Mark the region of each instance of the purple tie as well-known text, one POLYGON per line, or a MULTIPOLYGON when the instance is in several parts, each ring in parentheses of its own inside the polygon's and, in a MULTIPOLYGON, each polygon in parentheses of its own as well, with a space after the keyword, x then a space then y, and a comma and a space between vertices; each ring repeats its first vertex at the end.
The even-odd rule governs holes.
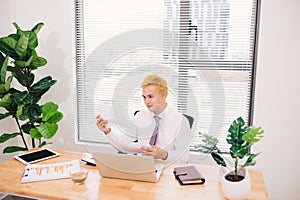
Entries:
POLYGON ((155 128, 151 137, 149 144, 152 146, 156 144, 157 137, 158 133, 159 122, 160 118, 158 115, 155 115, 154 117, 156 124, 155 128))

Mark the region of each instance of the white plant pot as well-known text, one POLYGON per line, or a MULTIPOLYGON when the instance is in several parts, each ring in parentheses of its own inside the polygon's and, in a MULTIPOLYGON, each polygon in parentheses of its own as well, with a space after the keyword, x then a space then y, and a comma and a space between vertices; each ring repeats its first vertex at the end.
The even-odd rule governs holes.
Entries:
POLYGON ((224 173, 223 174, 221 178, 222 190, 225 196, 226 197, 231 200, 241 200, 246 199, 250 192, 251 188, 251 182, 249 174, 247 169, 241 169, 239 174, 245 177, 244 178, 244 179, 240 181, 236 182, 228 181, 225 177, 226 175, 234 173, 232 172, 224 171, 225 168, 221 168, 223 169, 220 169, 220 173, 224 173))

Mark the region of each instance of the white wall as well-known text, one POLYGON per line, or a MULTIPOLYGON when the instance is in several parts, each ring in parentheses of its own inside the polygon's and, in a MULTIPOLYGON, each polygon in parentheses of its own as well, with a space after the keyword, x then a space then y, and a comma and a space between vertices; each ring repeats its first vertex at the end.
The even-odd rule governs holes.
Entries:
MULTIPOLYGON (((74 121, 73 98, 74 94, 73 89, 74 85, 73 80, 73 71, 75 68, 75 58, 74 14, 74 0, 28 0, 24 1, 14 0, 1 0, 0 5, 0 20, 1 18, 0 33, 1 37, 15 32, 15 27, 11 24, 16 21, 22 29, 30 29, 39 22, 44 22, 45 24, 38 34, 39 40, 39 47, 38 45, 39 54, 48 60, 48 64, 44 67, 37 70, 40 78, 50 74, 57 82, 42 99, 43 102, 52 101, 59 104, 59 110, 63 112, 64 117, 59 124, 59 130, 53 140, 53 148, 72 150, 84 151, 84 149, 78 145, 75 145, 74 132, 74 121)), ((11 119, 0 120, 0 133, 16 131, 16 126, 11 119)), ((1 155, 0 161, 10 158, 13 155, 1 155)), ((1 150, 9 144, 5 143, 0 146, 0 152, 1 150)))
POLYGON ((300 162, 299 149, 300 134, 299 129, 300 119, 299 115, 300 111, 300 82, 299 80, 300 68, 298 59, 300 58, 300 28, 299 24, 300 12, 300 0, 262 0, 259 46, 258 53, 257 81, 255 103, 254 123, 258 125, 262 125, 265 130, 265 137, 262 143, 257 145, 257 150, 262 152, 259 158, 257 167, 262 168, 271 199, 299 199, 300 193, 300 189, 299 180, 300 176, 298 171, 300 162))
MULTIPOLYGON (((297 153, 297 146, 300 139, 297 126, 300 122, 298 114, 300 110, 300 85, 297 78, 300 71, 297 62, 300 44, 299 38, 300 34, 300 28, 298 20, 300 16, 300 0, 262 0, 259 46, 259 50, 254 119, 255 125, 262 125, 265 130, 265 137, 261 143, 256 146, 255 150, 263 152, 258 159, 258 166, 263 172, 271 199, 297 199, 300 195, 300 186, 298 182, 299 175, 298 171, 300 161, 300 157, 297 153)), ((48 65, 39 71, 41 76, 50 74, 59 81, 45 96, 44 101, 53 101, 59 104, 61 110, 64 114, 64 118, 60 123, 58 134, 53 138, 54 143, 53 148, 84 151, 82 147, 75 145, 74 139, 73 80, 73 72, 75 68, 74 45, 74 31, 73 0, 28 0, 24 1, 16 0, 1 0, 0 13, 1 24, 0 37, 15 31, 12 22, 16 20, 23 29, 30 29, 38 22, 46 22, 39 34, 40 42, 39 53, 48 59, 48 65)), ((10 120, 0 122, 0 133, 9 132, 16 127, 10 120)), ((0 162, 9 158, 13 155, 5 156, 1 155, 0 162)), ((7 144, 0 146, 1 151, 7 144)))

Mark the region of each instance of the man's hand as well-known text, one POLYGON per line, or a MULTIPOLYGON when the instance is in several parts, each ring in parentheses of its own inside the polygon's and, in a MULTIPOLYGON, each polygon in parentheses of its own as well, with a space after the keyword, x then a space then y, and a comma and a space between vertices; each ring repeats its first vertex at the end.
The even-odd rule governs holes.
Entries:
POLYGON ((149 147, 142 147, 140 148, 141 152, 147 154, 145 155, 150 155, 152 156, 156 159, 161 159, 166 160, 168 156, 168 152, 157 146, 153 146, 149 147))
POLYGON ((105 133, 105 135, 109 134, 111 132, 111 128, 107 128, 106 126, 108 122, 106 121, 108 120, 105 120, 99 115, 96 116, 97 121, 96 124, 99 129, 103 132, 105 133))

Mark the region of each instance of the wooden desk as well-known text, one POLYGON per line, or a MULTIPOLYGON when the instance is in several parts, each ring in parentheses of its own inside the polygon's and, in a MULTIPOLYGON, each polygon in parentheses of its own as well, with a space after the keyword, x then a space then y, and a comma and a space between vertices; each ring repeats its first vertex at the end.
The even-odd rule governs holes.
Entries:
MULTIPOLYGON (((82 199, 86 200, 103 199, 141 199, 145 200, 150 199, 209 199, 214 200, 221 199, 225 199, 221 191, 220 184, 218 181, 218 166, 208 166, 196 165, 206 179, 206 183, 203 185, 180 186, 173 176, 172 170, 176 165, 171 165, 165 169, 158 183, 152 183, 133 181, 105 178, 101 178, 95 167, 86 165, 81 163, 84 168, 88 168, 90 172, 85 185, 76 185, 69 179, 63 179, 37 182, 27 183, 20 183, 25 165, 14 159, 12 159, 0 164, 0 191, 3 192, 18 194, 46 199, 82 199)), ((262 175, 260 171, 253 170, 249 170, 252 183, 251 193, 247 199, 269 199, 262 175)), ((46 163, 63 162, 81 158, 83 153, 63 151, 58 151, 62 156, 43 161, 39 163, 46 163)))

